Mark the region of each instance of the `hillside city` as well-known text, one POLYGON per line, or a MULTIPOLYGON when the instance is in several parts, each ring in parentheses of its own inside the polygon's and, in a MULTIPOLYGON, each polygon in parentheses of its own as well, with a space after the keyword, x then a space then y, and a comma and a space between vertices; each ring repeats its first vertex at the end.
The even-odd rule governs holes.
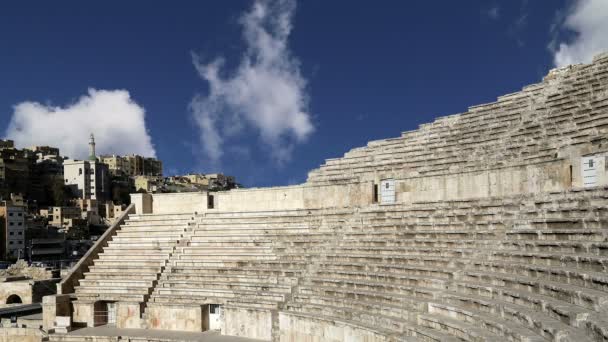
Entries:
POLYGON ((77 160, 62 155, 57 147, 35 146, 19 149, 12 140, 0 140, 0 268, 6 269, 20 259, 31 265, 57 270, 66 269, 86 253, 95 241, 123 212, 130 203, 130 193, 161 193, 229 190, 240 186, 233 177, 220 174, 194 174, 163 176, 163 163, 159 159, 137 155, 96 155, 94 135, 91 134, 89 142, 89 156, 87 160, 77 160))

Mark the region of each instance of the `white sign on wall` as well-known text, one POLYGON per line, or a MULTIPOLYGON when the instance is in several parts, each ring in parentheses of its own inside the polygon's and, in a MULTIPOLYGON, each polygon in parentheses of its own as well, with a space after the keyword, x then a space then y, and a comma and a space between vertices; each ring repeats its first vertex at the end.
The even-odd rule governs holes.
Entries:
POLYGON ((584 187, 592 187, 597 185, 598 177, 598 168, 599 160, 594 156, 590 156, 588 157, 583 157, 581 161, 581 167, 584 187))
POLYGON ((395 180, 393 179, 384 179, 386 180, 381 180, 380 184, 381 190, 380 189, 381 197, 381 203, 384 204, 391 204, 395 203, 395 180))

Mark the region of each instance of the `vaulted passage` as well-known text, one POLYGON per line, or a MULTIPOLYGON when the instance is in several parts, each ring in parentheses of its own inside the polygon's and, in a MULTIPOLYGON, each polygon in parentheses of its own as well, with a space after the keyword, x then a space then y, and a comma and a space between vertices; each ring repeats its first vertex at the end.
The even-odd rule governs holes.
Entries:
POLYGON ((15 294, 14 294, 7 297, 6 304, 18 304, 22 303, 22 301, 21 297, 15 294))

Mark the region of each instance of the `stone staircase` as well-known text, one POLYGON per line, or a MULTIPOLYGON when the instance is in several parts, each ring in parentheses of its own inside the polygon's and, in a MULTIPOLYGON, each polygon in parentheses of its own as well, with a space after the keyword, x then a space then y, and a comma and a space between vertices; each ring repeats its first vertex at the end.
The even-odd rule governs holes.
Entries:
POLYGON ((179 242, 188 232, 193 221, 193 214, 146 215, 132 215, 121 227, 99 256, 76 288, 75 293, 79 301, 112 301, 139 302, 145 306, 161 274, 179 242))

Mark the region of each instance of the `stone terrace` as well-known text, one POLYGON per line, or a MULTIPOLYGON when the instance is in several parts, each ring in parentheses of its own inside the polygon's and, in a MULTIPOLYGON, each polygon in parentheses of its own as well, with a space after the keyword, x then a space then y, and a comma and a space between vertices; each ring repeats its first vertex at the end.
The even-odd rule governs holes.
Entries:
MULTIPOLYGON (((198 216, 198 225, 170 257, 148 305, 221 303, 227 306, 275 310, 291 315, 349 323, 398 339, 435 341, 468 340, 550 341, 608 339, 606 307, 608 303, 608 248, 606 225, 608 221, 608 194, 604 188, 531 196, 387 206, 371 206, 360 210, 257 213, 218 213, 198 216)), ((276 321, 273 327, 280 331, 280 322, 276 321)))
POLYGON ((563 70, 554 71, 541 83, 525 87, 521 92, 500 97, 496 102, 472 107, 466 113, 437 118, 436 122, 421 125, 418 130, 403 133, 401 137, 370 142, 366 147, 352 149, 341 158, 328 159, 325 164, 309 173, 308 182, 315 184, 350 182, 373 179, 374 175, 380 173, 395 173, 402 177, 431 176, 534 163, 553 160, 558 157, 561 147, 590 143, 597 144, 608 141, 608 54, 597 56, 593 64, 571 66, 563 70))
MULTIPOLYGON (((367 147, 357 148, 309 173, 309 182, 295 189, 279 188, 264 190, 218 193, 217 206, 189 214, 143 214, 132 216, 117 232, 76 289, 74 305, 80 323, 90 323, 91 304, 101 301, 127 303, 130 326, 198 331, 205 327, 205 304, 223 305, 222 333, 284 342, 307 341, 608 341, 608 187, 608 54, 596 57, 593 64, 573 66, 550 73, 542 83, 524 88, 522 92, 501 97, 495 103, 473 107, 466 113, 442 118, 398 138, 370 142, 367 147), (529 187, 534 191, 478 195, 465 192, 458 199, 425 201, 417 193, 403 200, 407 182, 396 185, 396 204, 374 204, 371 186, 368 194, 349 187, 351 182, 372 185, 380 176, 401 179, 449 174, 519 165, 529 166, 557 161, 569 174, 549 189, 529 187), (577 188, 573 172, 582 169, 581 158, 593 153, 598 162, 599 186, 577 188), (352 192, 364 199, 353 205, 318 205, 321 196, 349 196, 352 192), (285 204, 284 210, 267 210, 269 203, 285 204), (302 193, 289 207, 288 194, 302 193), (325 191, 315 198, 314 192, 323 187, 325 191), (255 199, 266 202, 256 208, 255 199)), ((545 168, 542 181, 525 173, 520 182, 548 182, 557 169, 545 168)), ((474 189, 477 185, 471 177, 466 185, 474 189)), ((200 203, 210 199, 205 192, 200 203)))
POLYGON ((141 215, 131 216, 112 239, 84 276, 75 291, 79 301, 126 301, 146 303, 150 294, 167 262, 179 242, 188 232, 193 221, 193 214, 176 214, 174 215, 141 215))

